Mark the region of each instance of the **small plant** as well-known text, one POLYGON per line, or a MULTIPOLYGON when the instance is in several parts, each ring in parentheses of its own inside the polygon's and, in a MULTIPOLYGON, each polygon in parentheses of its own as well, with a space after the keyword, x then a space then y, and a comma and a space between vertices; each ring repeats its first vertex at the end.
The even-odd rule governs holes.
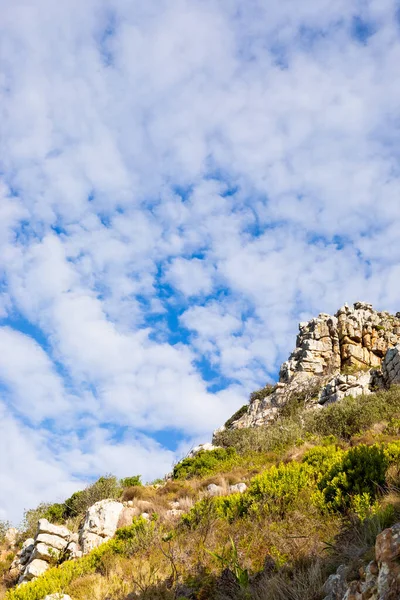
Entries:
POLYGON ((248 408, 249 408, 248 404, 245 404, 237 411, 225 422, 224 427, 228 429, 233 423, 239 419, 248 412, 248 408))
POLYGON ((237 454, 234 448, 219 448, 209 451, 201 451, 193 457, 184 459, 173 468, 173 479, 189 479, 195 477, 202 477, 222 470, 222 466, 227 469, 232 468, 237 460, 237 454))
POLYGON ((228 557, 223 556, 214 552, 207 550, 207 551, 213 558, 217 559, 223 568, 228 568, 233 574, 237 583, 243 591, 247 591, 249 587, 250 581, 248 570, 244 568, 240 565, 237 547, 231 536, 230 539, 230 551, 228 557))
POLYGON ((125 478, 124 478, 120 480, 120 486, 123 488, 133 487, 138 486, 142 486, 141 477, 141 475, 137 475, 125 478))

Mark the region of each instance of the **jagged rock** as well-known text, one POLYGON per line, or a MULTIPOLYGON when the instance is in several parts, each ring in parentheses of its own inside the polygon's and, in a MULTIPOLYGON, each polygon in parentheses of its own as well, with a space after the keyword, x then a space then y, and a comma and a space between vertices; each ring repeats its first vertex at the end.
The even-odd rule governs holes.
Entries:
POLYGON ((375 548, 376 555, 376 559, 379 568, 378 581, 378 600, 395 600, 400 598, 400 522, 392 527, 385 530, 377 536, 375 548))
POLYGON ((346 592, 347 587, 346 576, 346 565, 340 565, 337 570, 335 574, 330 575, 325 584, 323 590, 326 595, 324 600, 341 600, 346 592))
POLYGON ((97 502, 87 510, 84 522, 79 537, 81 547, 84 555, 94 548, 98 546, 112 537, 116 531, 121 514, 124 509, 123 503, 108 499, 97 502))
POLYGON ((400 600, 400 522, 393 526, 385 530, 377 536, 375 546, 375 554, 376 560, 370 562, 365 569, 360 569, 360 579, 346 583, 346 565, 341 565, 335 574, 330 576, 324 585, 324 592, 328 594, 323 600, 400 600))
POLYGON ((332 378, 322 389, 319 395, 319 403, 323 404, 335 402, 345 397, 350 395, 354 397, 371 393, 371 385, 373 376, 371 370, 366 372, 361 372, 356 375, 339 374, 332 378))
POLYGON ((49 563, 58 558, 61 554, 65 553, 65 558, 74 558, 81 555, 80 550, 77 544, 77 535, 69 531, 66 527, 52 524, 45 519, 39 519, 37 533, 34 539, 29 539, 25 541, 20 552, 14 560, 10 570, 17 569, 21 574, 19 580, 20 584, 31 580, 39 576, 50 566, 49 563))
POLYGON ((384 380, 387 385, 396 384, 400 384, 400 345, 396 345, 395 347, 388 350, 382 363, 382 371, 384 380))
MULTIPOLYGON (((283 405, 287 403, 295 396, 301 395, 307 405, 314 406, 319 402, 323 404, 335 401, 347 395, 358 395, 371 392, 372 386, 400 382, 400 347, 394 348, 400 341, 400 312, 393 316, 386 312, 376 312, 371 305, 363 302, 356 302, 351 308, 346 303, 334 316, 323 313, 306 323, 300 323, 295 349, 281 367, 279 382, 272 391, 264 396, 257 394, 250 402, 247 412, 229 425, 231 429, 260 426, 274 421, 283 405), (383 375, 378 372, 382 365, 383 375), (347 369, 355 372, 346 374, 347 369)), ((223 431, 226 427, 221 427, 215 434, 223 431)))
POLYGON ((59 593, 61 594, 56 593, 54 594, 48 595, 42 600, 72 600, 70 596, 65 594, 59 593))
POLYGON ((236 484, 230 485, 229 489, 231 493, 242 493, 246 491, 247 487, 248 486, 244 483, 238 483, 236 484))

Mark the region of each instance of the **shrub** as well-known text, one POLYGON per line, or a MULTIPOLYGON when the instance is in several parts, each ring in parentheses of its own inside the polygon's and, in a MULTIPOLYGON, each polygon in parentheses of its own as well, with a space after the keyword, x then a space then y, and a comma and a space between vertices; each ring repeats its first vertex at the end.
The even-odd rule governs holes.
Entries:
MULTIPOLYGON (((375 498, 379 488, 384 486, 387 466, 388 462, 383 448, 377 445, 372 446, 360 445, 351 449, 344 454, 341 461, 335 462, 326 474, 320 479, 318 486, 323 494, 326 505, 332 509, 342 511, 350 507, 352 500, 352 496, 367 494, 372 502, 375 498)), ((366 496, 363 496, 365 502, 366 496)))
POLYGON ((251 393, 250 396, 250 402, 252 402, 256 400, 262 400, 267 397, 269 396, 276 390, 277 386, 275 385, 270 384, 266 384, 264 387, 251 393))
POLYGON ((316 481, 320 481, 332 467, 342 460, 343 455, 343 451, 334 445, 330 445, 326 446, 317 446, 309 450, 303 457, 302 462, 308 465, 313 469, 316 481))
POLYGON ((120 486, 123 488, 133 487, 138 486, 142 486, 141 477, 141 475, 137 475, 125 478, 124 478, 120 480, 120 486))
POLYGON ((305 422, 305 430, 323 436, 332 435, 348 441, 353 436, 366 430, 374 424, 386 419, 396 418, 400 413, 400 390, 398 385, 389 390, 365 396, 361 396, 354 398, 350 396, 332 404, 317 412, 307 415, 305 422))
POLYGON ((301 438, 303 433, 301 424, 298 419, 286 418, 282 418, 277 421, 269 425, 259 427, 227 430, 217 433, 214 437, 214 443, 226 448, 234 448, 241 455, 253 453, 276 451, 281 451, 302 441, 301 438))
POLYGON ((0 520, 0 543, 2 543, 4 539, 4 537, 7 531, 11 526, 11 524, 7 521, 0 520))
POLYGON ((243 504, 246 510, 259 510, 260 507, 266 507, 269 512, 277 512, 283 515, 285 511, 291 508, 302 490, 311 487, 314 481, 312 468, 308 465, 295 462, 285 464, 282 463, 253 478, 248 489, 243 495, 243 504))
POLYGON ((39 519, 45 518, 52 505, 51 504, 41 503, 36 508, 27 510, 24 511, 22 524, 21 529, 24 538, 34 537, 36 535, 38 523, 39 519))
POLYGON ((224 427, 228 429, 232 424, 233 423, 247 413, 249 408, 248 404, 245 404, 237 411, 225 422, 224 427))
POLYGON ((224 468, 228 469, 233 467, 237 459, 236 449, 232 448, 219 448, 209 451, 201 451, 193 457, 186 458, 176 465, 173 470, 173 479, 189 479, 195 477, 201 477, 206 476, 224 468))
POLYGON ((69 498, 64 503, 65 506, 64 519, 79 515, 83 515, 90 506, 101 500, 111 498, 118 498, 121 492, 121 489, 115 476, 107 475, 99 478, 98 480, 81 491, 76 492, 69 498))

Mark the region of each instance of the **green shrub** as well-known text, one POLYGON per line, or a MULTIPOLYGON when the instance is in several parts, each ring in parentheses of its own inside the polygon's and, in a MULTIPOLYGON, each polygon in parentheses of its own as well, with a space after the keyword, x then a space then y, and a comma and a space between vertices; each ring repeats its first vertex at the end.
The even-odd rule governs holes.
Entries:
POLYGON ((124 478, 120 480, 120 484, 122 488, 133 487, 138 486, 142 486, 141 477, 141 475, 137 475, 125 478, 124 478))
POLYGON ((342 460, 344 452, 335 445, 329 445, 327 446, 317 446, 309 450, 303 457, 302 462, 310 466, 313 470, 317 482, 321 480, 332 467, 342 460))
POLYGON ((303 430, 299 419, 286 418, 282 418, 271 424, 259 427, 226 430, 218 433, 214 436, 214 443, 226 448, 234 448, 241 455, 256 453, 276 451, 281 451, 302 442, 303 430))
POLYGON ((252 402, 256 400, 262 400, 267 397, 271 395, 277 388, 277 385, 267 384, 264 387, 251 393, 250 396, 250 402, 252 402))
POLYGON ((319 481, 318 486, 322 493, 327 507, 336 510, 343 511, 351 506, 352 496, 368 494, 371 502, 375 499, 379 488, 385 486, 385 478, 388 462, 383 448, 377 445, 369 446, 361 444, 344 453, 341 461, 335 462, 323 477, 319 481))
POLYGON ((228 469, 232 468, 237 460, 237 454, 234 448, 219 448, 209 451, 201 451, 193 457, 186 458, 176 465, 173 470, 173 479, 189 479, 195 477, 203 477, 224 469, 228 469))
POLYGON ((65 519, 79 515, 83 515, 90 506, 101 500, 110 498, 114 499, 119 497, 121 492, 120 486, 116 477, 111 475, 107 475, 99 478, 98 480, 81 491, 76 492, 64 502, 65 509, 64 516, 65 519))
POLYGON ((225 422, 224 427, 228 429, 232 424, 233 423, 244 415, 248 412, 249 405, 245 404, 237 411, 225 422))
POLYGON ((4 537, 7 531, 11 526, 11 525, 8 521, 0 520, 0 543, 2 543, 4 539, 4 537))
POLYGON ((400 390, 398 385, 388 390, 365 396, 361 396, 354 398, 350 396, 323 408, 323 410, 306 415, 305 424, 305 430, 322 436, 332 435, 348 441, 352 436, 360 433, 368 429, 374 424, 386 419, 397 418, 400 414, 400 390))
POLYGON ((286 510, 291 508, 303 489, 312 487, 314 482, 313 469, 308 465, 295 462, 285 464, 282 463, 253 478, 248 489, 242 496, 242 501, 246 511, 256 510, 257 511, 262 507, 266 507, 268 512, 284 514, 286 510))

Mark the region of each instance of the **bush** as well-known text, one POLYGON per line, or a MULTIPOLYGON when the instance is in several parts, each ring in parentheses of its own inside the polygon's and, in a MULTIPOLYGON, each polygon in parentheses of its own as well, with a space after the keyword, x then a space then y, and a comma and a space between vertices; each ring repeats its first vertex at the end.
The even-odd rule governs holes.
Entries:
POLYGON ((7 521, 0 520, 0 542, 1 544, 4 540, 5 535, 7 531, 11 526, 11 524, 7 521))
POLYGON ((249 408, 248 404, 245 404, 237 411, 225 422, 224 427, 228 429, 233 423, 247 413, 249 408))
POLYGON ((262 400, 265 398, 269 396, 276 390, 277 386, 271 384, 267 384, 262 388, 251 393, 250 396, 250 402, 252 402, 256 400, 262 400))
POLYGON ((186 458, 176 465, 173 470, 173 479, 189 479, 195 477, 203 477, 224 469, 228 469, 232 468, 237 460, 237 454, 234 448, 219 448, 209 451, 201 451, 193 457, 186 458))
POLYGON ((234 448, 240 455, 274 451, 280 451, 301 442, 303 432, 300 420, 289 418, 282 418, 277 421, 269 425, 259 427, 227 430, 217 433, 214 437, 214 443, 226 448, 234 448))
POLYGON ((295 462, 285 464, 281 464, 273 467, 264 473, 253 478, 248 489, 242 496, 244 506, 246 507, 246 511, 253 510, 258 510, 262 507, 266 507, 268 511, 273 513, 277 512, 283 515, 285 511, 291 508, 302 490, 306 488, 311 488, 314 482, 313 471, 309 465, 295 462))
POLYGON ((121 489, 115 476, 107 475, 99 478, 98 480, 81 491, 76 492, 69 498, 64 503, 65 508, 64 519, 84 514, 88 508, 98 501, 111 498, 114 499, 120 497, 121 489))
POLYGON ((125 478, 124 478, 120 480, 120 484, 122 488, 125 488, 138 486, 142 486, 141 477, 141 475, 137 475, 125 478))
POLYGON ((379 488, 385 486, 385 478, 388 462, 383 448, 377 445, 367 446, 362 444, 351 449, 345 453, 340 461, 336 462, 320 480, 318 486, 322 493, 327 507, 335 510, 344 511, 350 507, 354 496, 358 495, 363 498, 364 505, 367 493, 371 502, 375 499, 379 488))
POLYGON ((386 419, 394 419, 400 415, 400 391, 399 386, 396 386, 389 390, 365 396, 361 396, 354 398, 350 396, 323 408, 323 410, 307 415, 305 422, 305 430, 322 436, 333 435, 342 439, 348 440, 353 436, 366 430, 374 424, 386 419))
POLYGON ((327 446, 316 446, 304 454, 302 462, 310 466, 313 470, 317 482, 321 480, 330 470, 335 465, 342 460, 344 452, 335 445, 329 445, 327 446))

